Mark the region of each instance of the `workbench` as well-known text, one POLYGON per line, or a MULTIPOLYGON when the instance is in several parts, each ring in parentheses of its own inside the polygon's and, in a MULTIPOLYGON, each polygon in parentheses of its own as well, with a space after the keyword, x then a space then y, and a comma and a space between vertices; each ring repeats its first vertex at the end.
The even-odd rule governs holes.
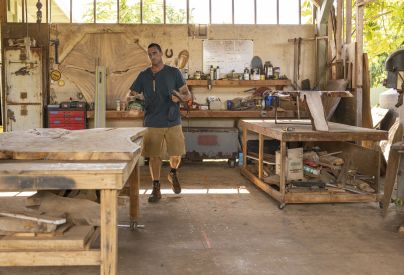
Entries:
POLYGON ((379 174, 380 152, 364 148, 348 142, 349 141, 360 141, 364 140, 377 141, 387 139, 389 134, 385 131, 382 131, 328 122, 329 131, 325 132, 313 130, 309 120, 305 121, 292 120, 284 124, 276 124, 274 120, 242 120, 239 125, 242 129, 243 165, 240 172, 253 183, 280 203, 279 207, 282 209, 286 204, 293 203, 313 203, 348 202, 361 202, 380 201, 381 197, 378 184, 379 174), (321 143, 321 147, 333 147, 338 151, 350 150, 350 154, 359 167, 375 178, 375 194, 345 192, 343 193, 322 191, 320 192, 290 192, 287 189, 286 170, 285 168, 288 142, 304 142, 321 143), (264 138, 275 139, 280 141, 280 173, 279 186, 278 189, 263 181, 263 176, 264 154, 263 150, 264 138), (259 145, 258 154, 258 175, 251 172, 247 169, 247 135, 250 132, 258 134, 259 145))
POLYGON ((37 129, 21 132, 12 132, 0 134, 0 191, 29 191, 77 189, 100 190, 100 249, 89 249, 74 251, 62 249, 34 251, 30 250, 10 251, 0 251, 0 266, 54 266, 77 265, 100 265, 100 274, 117 274, 117 218, 118 210, 117 199, 118 191, 122 189, 126 183, 130 184, 131 199, 130 216, 132 222, 136 222, 139 205, 139 173, 137 162, 140 155, 143 139, 144 128, 121 128, 117 129, 100 128, 94 129, 71 131, 63 129, 37 129))

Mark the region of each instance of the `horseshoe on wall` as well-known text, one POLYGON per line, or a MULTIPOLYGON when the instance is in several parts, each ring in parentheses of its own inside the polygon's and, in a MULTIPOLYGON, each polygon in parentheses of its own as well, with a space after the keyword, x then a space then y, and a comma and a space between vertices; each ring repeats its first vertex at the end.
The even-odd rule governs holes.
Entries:
POLYGON ((167 58, 171 58, 173 55, 173 50, 171 49, 166 49, 165 51, 165 55, 167 58))

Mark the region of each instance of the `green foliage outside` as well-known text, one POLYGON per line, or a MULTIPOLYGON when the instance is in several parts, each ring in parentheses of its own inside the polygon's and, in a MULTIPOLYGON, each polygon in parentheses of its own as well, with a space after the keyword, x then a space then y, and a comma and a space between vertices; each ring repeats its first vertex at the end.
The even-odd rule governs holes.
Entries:
MULTIPOLYGON (((143 23, 164 24, 163 0, 143 0, 143 23)), ((141 23, 141 16, 140 1, 136 1, 120 0, 119 3, 120 7, 119 8, 120 15, 119 22, 122 23, 141 23)), ((96 8, 96 14, 97 22, 111 21, 112 22, 116 21, 116 13, 112 12, 117 4, 116 0, 106 0, 102 1, 97 1, 96 8)), ((186 23, 186 9, 176 9, 168 5, 166 7, 166 23, 186 23)), ((89 23, 93 22, 93 4, 89 2, 88 12, 84 16, 84 21, 89 23)))
POLYGON ((368 52, 371 78, 371 87, 378 87, 382 86, 383 79, 386 79, 385 64, 386 58, 392 53, 398 49, 404 47, 404 0, 379 0, 366 5, 364 17, 364 52, 368 52))

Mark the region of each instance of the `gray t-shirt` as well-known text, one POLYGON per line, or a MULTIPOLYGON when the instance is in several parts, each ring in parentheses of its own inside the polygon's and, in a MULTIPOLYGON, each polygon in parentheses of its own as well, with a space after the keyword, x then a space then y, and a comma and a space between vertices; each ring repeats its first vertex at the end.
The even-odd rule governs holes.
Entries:
POLYGON ((153 73, 150 67, 141 72, 131 86, 130 89, 136 92, 143 93, 145 100, 145 107, 144 126, 149 127, 162 128, 175 126, 181 124, 181 117, 178 103, 174 103, 171 99, 171 90, 177 90, 185 84, 185 82, 180 71, 176 68, 166 65, 158 73, 153 73), (155 81, 155 90, 153 90, 153 78, 155 81))

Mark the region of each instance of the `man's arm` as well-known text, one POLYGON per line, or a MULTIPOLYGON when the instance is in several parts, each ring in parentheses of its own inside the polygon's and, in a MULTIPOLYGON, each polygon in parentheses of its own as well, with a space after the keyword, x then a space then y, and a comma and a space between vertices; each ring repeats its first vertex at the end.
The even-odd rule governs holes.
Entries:
POLYGON ((177 96, 172 95, 171 97, 173 102, 178 102, 180 101, 179 98, 181 98, 181 101, 185 102, 186 102, 192 99, 191 93, 190 92, 186 84, 185 84, 179 88, 179 91, 173 91, 177 96))

